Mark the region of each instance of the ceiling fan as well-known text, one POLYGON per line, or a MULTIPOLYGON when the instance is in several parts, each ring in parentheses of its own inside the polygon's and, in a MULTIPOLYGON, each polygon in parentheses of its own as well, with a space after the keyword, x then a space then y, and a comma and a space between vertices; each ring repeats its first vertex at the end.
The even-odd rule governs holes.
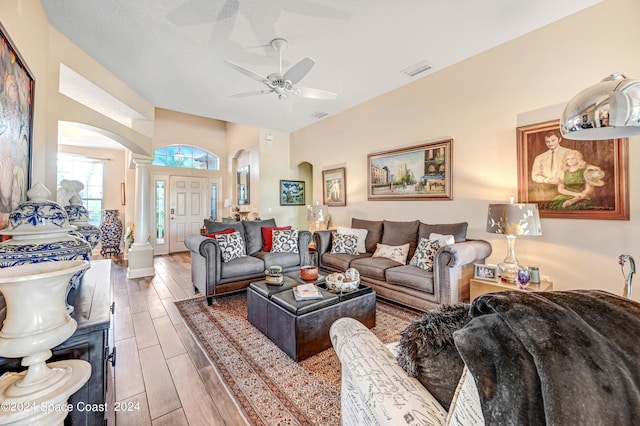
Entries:
POLYGON ((244 97, 265 94, 276 93, 280 99, 285 99, 292 95, 306 98, 317 99, 336 99, 338 94, 331 92, 317 89, 295 86, 311 69, 316 62, 312 59, 307 57, 296 64, 283 74, 282 71, 282 52, 287 46, 287 40, 280 38, 276 38, 271 41, 271 45, 273 49, 279 52, 279 70, 265 77, 230 61, 224 61, 233 68, 249 77, 266 85, 268 87, 262 90, 245 92, 229 96, 232 97, 244 97))

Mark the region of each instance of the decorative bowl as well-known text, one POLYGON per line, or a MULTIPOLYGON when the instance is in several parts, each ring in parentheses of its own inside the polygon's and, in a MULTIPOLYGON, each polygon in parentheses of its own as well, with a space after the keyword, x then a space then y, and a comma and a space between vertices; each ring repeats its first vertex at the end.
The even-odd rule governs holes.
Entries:
POLYGON ((318 279, 319 274, 318 271, 318 267, 316 266, 302 266, 300 270, 300 277, 304 280, 308 281, 312 281, 318 279))
POLYGON ((344 273, 336 273, 328 274, 325 279, 326 281, 327 290, 333 293, 344 293, 354 291, 359 287, 360 281, 359 273, 355 268, 350 268, 344 273))

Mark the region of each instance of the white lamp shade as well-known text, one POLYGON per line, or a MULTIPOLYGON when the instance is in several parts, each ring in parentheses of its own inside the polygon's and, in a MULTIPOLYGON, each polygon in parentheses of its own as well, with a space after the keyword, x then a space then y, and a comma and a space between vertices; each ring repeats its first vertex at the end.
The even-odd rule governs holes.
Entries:
POLYGON ((328 205, 323 205, 316 204, 312 205, 308 205, 307 210, 306 221, 323 221, 326 216, 327 216, 328 212, 328 205))
POLYGON ((580 92, 569 101, 563 113, 560 124, 561 133, 566 139, 585 140, 605 140, 640 135, 640 80, 627 79, 624 75, 617 73, 611 75, 600 82, 580 92))
POLYGON ((508 235, 517 236, 525 235, 530 236, 538 236, 542 235, 540 218, 539 215, 538 205, 534 203, 526 204, 521 203, 519 204, 489 204, 488 213, 486 232, 508 235))

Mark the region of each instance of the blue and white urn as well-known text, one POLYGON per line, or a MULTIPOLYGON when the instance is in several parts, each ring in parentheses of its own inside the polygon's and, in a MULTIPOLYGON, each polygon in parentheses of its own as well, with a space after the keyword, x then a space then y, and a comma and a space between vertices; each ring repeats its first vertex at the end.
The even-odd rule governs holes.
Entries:
POLYGON ((101 233, 99 228, 89 223, 89 214, 87 210, 84 206, 79 196, 75 195, 70 198, 70 204, 64 207, 69 219, 70 224, 77 228, 75 232, 81 235, 90 245, 91 249, 95 248, 99 242, 101 233))
MULTIPOLYGON (((83 260, 90 261, 91 247, 84 238, 70 235, 69 231, 75 231, 76 227, 70 224, 67 213, 58 203, 48 200, 51 193, 43 184, 37 183, 27 193, 28 201, 21 203, 10 213, 8 226, 0 231, 0 235, 8 235, 13 238, 0 243, 0 268, 9 267, 25 264, 51 261, 74 260, 83 260)), ((71 286, 75 287, 78 283, 86 270, 82 270, 75 274, 70 281, 71 286)))
POLYGON ((100 226, 101 236, 101 254, 104 255, 111 254, 120 255, 120 246, 122 241, 123 225, 119 217, 119 210, 104 210, 103 215, 102 222, 100 226))

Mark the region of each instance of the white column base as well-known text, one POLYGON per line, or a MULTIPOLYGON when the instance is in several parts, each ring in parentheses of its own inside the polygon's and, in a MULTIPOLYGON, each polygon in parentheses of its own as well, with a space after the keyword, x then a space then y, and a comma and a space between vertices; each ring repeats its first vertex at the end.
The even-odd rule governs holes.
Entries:
POLYGON ((153 276, 155 275, 154 262, 154 255, 153 248, 150 244, 146 243, 138 245, 134 243, 128 251, 129 257, 128 261, 127 278, 132 279, 153 276))

